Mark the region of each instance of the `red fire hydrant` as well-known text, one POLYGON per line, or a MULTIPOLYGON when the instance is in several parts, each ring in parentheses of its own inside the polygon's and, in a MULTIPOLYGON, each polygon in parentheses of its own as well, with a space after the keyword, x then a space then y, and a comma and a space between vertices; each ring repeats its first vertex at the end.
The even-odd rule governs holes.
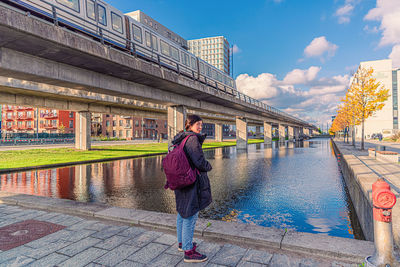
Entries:
POLYGON ((384 179, 380 178, 372 185, 373 212, 374 224, 374 234, 375 252, 373 256, 366 257, 367 266, 399 266, 399 263, 393 255, 393 249, 392 218, 392 209, 396 202, 396 198, 395 193, 391 192, 389 184, 384 179))

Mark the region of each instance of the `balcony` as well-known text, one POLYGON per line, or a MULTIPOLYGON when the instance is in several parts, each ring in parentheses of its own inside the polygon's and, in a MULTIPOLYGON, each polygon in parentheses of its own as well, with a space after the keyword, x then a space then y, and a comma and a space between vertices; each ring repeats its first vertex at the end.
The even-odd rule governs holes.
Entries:
POLYGON ((131 119, 133 117, 129 116, 120 116, 124 119, 131 119))
POLYGON ((129 129, 133 128, 132 127, 132 125, 125 125, 124 128, 129 129))
POLYGON ((58 118, 58 114, 56 113, 45 113, 44 115, 43 113, 43 118, 48 119, 56 119, 58 118))
POLYGON ((13 107, 14 106, 10 106, 6 105, 5 108, 6 111, 13 111, 14 110, 13 107))
POLYGON ((22 111, 25 110, 25 107, 21 106, 17 106, 16 110, 18 111, 22 111))
POLYGON ((14 121, 14 116, 7 116, 6 119, 6 121, 14 121))
POLYGON ((57 126, 51 125, 44 125, 44 127, 42 128, 49 129, 57 129, 57 126))

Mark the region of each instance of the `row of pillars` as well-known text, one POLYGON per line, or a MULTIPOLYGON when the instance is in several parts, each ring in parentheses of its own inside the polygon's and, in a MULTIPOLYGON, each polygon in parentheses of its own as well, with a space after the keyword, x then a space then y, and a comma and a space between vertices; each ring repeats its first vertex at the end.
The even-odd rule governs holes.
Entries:
MULTIPOLYGON (((76 112, 76 119, 75 123, 76 127, 75 132, 75 148, 82 150, 89 150, 91 147, 90 139, 91 129, 91 116, 90 112, 83 111, 85 112, 76 112)), ((186 107, 182 106, 172 106, 168 108, 167 120, 168 128, 168 138, 170 143, 175 135, 184 128, 186 117, 186 107)), ((248 140, 247 122, 246 118, 238 117, 236 119, 236 129, 237 149, 246 149, 248 140)), ((295 139, 298 140, 300 134, 311 135, 312 133, 310 129, 307 129, 309 132, 303 131, 307 128, 288 126, 288 139, 291 141, 295 139)), ((263 122, 264 134, 264 143, 269 145, 272 144, 272 122, 263 122)), ((223 141, 223 123, 215 123, 215 139, 218 143, 223 141)), ((285 142, 285 127, 282 123, 278 125, 279 142, 281 143, 285 142)), ((257 137, 260 137, 261 133, 261 126, 257 126, 256 131, 257 137)))

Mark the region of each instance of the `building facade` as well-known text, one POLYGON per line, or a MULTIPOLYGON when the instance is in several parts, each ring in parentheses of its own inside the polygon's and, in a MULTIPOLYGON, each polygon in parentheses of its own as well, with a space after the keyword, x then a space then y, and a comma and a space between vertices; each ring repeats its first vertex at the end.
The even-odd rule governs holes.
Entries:
POLYGON ((43 133, 53 134, 60 133, 74 133, 75 123, 75 112, 60 110, 53 110, 29 107, 6 105, 1 105, 1 137, 11 136, 18 133, 28 133, 26 134, 43 133))
POLYGON ((223 71, 230 76, 230 47, 229 43, 225 37, 221 36, 215 37, 210 37, 198 39, 188 40, 189 50, 192 53, 196 56, 211 64, 222 71, 223 71))
MULTIPOLYGON (((398 104, 399 102, 398 85, 400 81, 400 69, 392 69, 392 59, 385 60, 381 60, 361 62, 359 67, 368 68, 372 67, 374 71, 373 76, 384 88, 389 89, 389 97, 381 111, 378 111, 372 116, 366 119, 364 129, 366 138, 370 138, 374 134, 380 133, 384 136, 391 136, 399 131, 399 123, 398 104)), ((356 137, 361 139, 362 130, 360 125, 356 127, 356 137)))
POLYGON ((160 139, 160 134, 163 139, 167 139, 167 119, 160 119, 145 117, 138 117, 126 116, 103 114, 102 118, 100 135, 104 137, 124 139, 132 140, 133 139, 153 139, 157 140, 160 139))

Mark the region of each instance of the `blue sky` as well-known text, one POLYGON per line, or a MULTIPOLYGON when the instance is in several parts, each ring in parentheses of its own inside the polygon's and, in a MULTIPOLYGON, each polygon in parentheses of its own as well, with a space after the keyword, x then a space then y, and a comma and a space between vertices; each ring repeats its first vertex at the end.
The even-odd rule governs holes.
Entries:
POLYGON ((234 75, 239 90, 247 94, 292 114, 316 123, 326 123, 335 112, 335 108, 344 94, 350 78, 350 73, 356 69, 360 61, 383 59, 391 57, 395 66, 400 66, 400 0, 291 0, 215 1, 148 0, 144 1, 113 0, 107 2, 125 13, 140 9, 186 39, 190 39, 222 35, 226 37, 230 43, 238 48, 234 56, 234 75))

